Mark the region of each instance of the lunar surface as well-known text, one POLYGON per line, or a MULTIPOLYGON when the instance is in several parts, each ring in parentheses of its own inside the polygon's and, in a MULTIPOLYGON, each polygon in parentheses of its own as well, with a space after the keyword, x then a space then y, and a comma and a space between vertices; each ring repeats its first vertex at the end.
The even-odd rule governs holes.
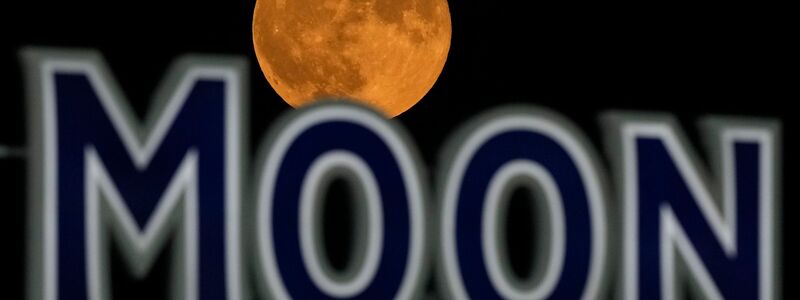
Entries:
POLYGON ((432 87, 442 70, 449 50, 451 34, 450 14, 446 0, 258 0, 254 11, 253 26, 254 47, 261 68, 272 87, 290 106, 297 107, 322 99, 352 99, 366 104, 382 112, 389 117, 397 116, 417 103, 432 87))

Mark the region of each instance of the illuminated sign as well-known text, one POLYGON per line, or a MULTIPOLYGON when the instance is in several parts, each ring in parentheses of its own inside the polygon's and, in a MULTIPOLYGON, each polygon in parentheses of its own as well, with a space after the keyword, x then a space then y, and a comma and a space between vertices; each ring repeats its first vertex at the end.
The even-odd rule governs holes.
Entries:
POLYGON ((480 115, 457 131, 443 149, 434 181, 430 182, 412 141, 397 122, 354 104, 328 103, 298 110, 278 119, 263 140, 250 177, 242 121, 247 115, 243 61, 234 58, 190 56, 178 60, 169 72, 143 126, 134 118, 113 77, 99 55, 65 50, 31 49, 25 51, 30 113, 30 208, 33 216, 30 230, 29 292, 32 299, 109 298, 109 243, 118 243, 131 273, 145 277, 170 236, 176 240, 178 254, 172 262, 171 298, 193 299, 242 299, 254 294, 282 299, 348 298, 375 299, 418 299, 428 276, 436 275, 444 298, 589 299, 605 296, 616 282, 615 293, 627 299, 675 298, 686 280, 697 294, 710 298, 771 299, 778 285, 778 182, 780 135, 778 121, 717 117, 702 120, 711 166, 708 171, 672 117, 661 113, 610 113, 603 117, 612 170, 608 173, 596 149, 571 121, 545 109, 528 106, 505 107, 480 115), (357 262, 344 274, 332 270, 321 253, 321 202, 327 183, 339 177, 355 185, 357 262), (539 206, 537 253, 543 262, 528 283, 511 276, 501 230, 511 189, 522 186, 534 192, 539 206))

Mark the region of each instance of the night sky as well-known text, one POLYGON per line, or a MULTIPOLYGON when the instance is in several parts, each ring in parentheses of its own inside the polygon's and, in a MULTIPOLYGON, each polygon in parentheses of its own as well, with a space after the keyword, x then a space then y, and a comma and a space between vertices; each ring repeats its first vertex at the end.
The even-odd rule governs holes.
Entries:
MULTIPOLYGON (((789 19, 774 10, 751 7, 570 6, 533 5, 526 1, 473 1, 451 0, 452 39, 448 60, 436 84, 422 101, 398 118, 413 136, 431 173, 436 172, 438 155, 444 141, 457 127, 485 110, 513 103, 523 103, 548 108, 564 115, 586 132, 598 153, 604 150, 598 117, 607 110, 657 111, 675 114, 699 150, 696 123, 699 117, 714 114, 779 118, 783 124, 783 189, 785 219, 792 224, 790 201, 798 194, 793 188, 796 145, 791 141, 796 132, 795 104, 797 93, 786 93, 791 74, 797 74, 786 58, 796 34, 788 35, 789 19)), ((15 1, 4 5, 4 35, 12 40, 0 47, 3 99, 0 103, 0 145, 24 146, 26 139, 24 87, 17 51, 24 45, 96 49, 103 54, 139 116, 146 114, 150 97, 171 61, 183 53, 226 54, 248 57, 250 65, 250 145, 255 148, 275 118, 291 108, 276 95, 258 68, 252 45, 251 25, 254 0, 202 1, 170 0, 168 5, 159 1, 15 1)), ((21 298, 24 289, 25 223, 25 160, 0 158, 0 194, 5 205, 0 214, 8 252, 0 261, 12 299, 21 298)), ((154 275, 143 282, 133 282, 121 268, 121 261, 116 257, 114 295, 141 296, 152 294, 165 286, 169 252, 160 256, 154 275)), ((784 240, 790 240, 791 226, 783 225, 784 240)))

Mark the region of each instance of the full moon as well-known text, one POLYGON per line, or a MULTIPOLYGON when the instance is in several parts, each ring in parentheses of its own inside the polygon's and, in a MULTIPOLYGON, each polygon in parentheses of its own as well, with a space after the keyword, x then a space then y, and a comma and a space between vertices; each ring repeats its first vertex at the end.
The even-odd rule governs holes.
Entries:
POLYGON ((352 99, 372 107, 388 117, 397 116, 418 103, 434 84, 443 69, 450 46, 451 24, 449 9, 445 0, 257 0, 253 20, 253 36, 255 52, 260 66, 271 86, 290 106, 297 107, 322 99, 352 99))

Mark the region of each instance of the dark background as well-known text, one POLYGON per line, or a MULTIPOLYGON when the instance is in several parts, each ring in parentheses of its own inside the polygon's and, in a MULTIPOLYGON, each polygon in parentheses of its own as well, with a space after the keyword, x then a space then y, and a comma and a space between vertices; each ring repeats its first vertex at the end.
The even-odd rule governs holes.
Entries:
MULTIPOLYGON (((700 116, 715 114, 769 117, 783 120, 784 156, 784 220, 792 224, 795 173, 792 169, 797 120, 793 116, 797 93, 786 93, 792 73, 795 84, 797 71, 790 66, 787 54, 797 32, 789 35, 790 19, 781 14, 782 8, 715 6, 571 6, 533 5, 525 1, 481 1, 449 0, 453 34, 448 61, 436 85, 420 103, 399 117, 416 141, 431 172, 436 170, 437 156, 444 140, 461 124, 485 110, 509 103, 530 103, 560 112, 579 125, 592 141, 598 152, 603 150, 598 120, 599 113, 612 109, 669 112, 677 116, 697 147, 695 123, 700 116)), ((0 144, 24 147, 26 140, 24 85, 17 50, 24 45, 90 48, 101 51, 140 117, 147 111, 150 97, 172 59, 184 53, 234 54, 250 58, 250 143, 254 148, 275 117, 290 108, 273 91, 258 68, 252 47, 251 24, 254 0, 181 1, 16 1, 2 5, 4 39, 0 54, 0 70, 3 76, 0 106, 0 144)), ((0 198, 4 202, 0 215, 6 251, 1 264, 11 298, 21 298, 24 290, 25 224, 25 161, 18 158, 0 159, 0 198)), ((140 296, 160 295, 167 279, 165 264, 172 254, 168 251, 162 254, 151 278, 135 282, 123 270, 118 255, 114 257, 114 295, 140 296)), ((791 271, 783 270, 785 291, 791 294, 791 271)), ((781 224, 785 242, 791 241, 792 226, 781 224)), ((792 251, 785 249, 784 266, 788 265, 792 251)))

